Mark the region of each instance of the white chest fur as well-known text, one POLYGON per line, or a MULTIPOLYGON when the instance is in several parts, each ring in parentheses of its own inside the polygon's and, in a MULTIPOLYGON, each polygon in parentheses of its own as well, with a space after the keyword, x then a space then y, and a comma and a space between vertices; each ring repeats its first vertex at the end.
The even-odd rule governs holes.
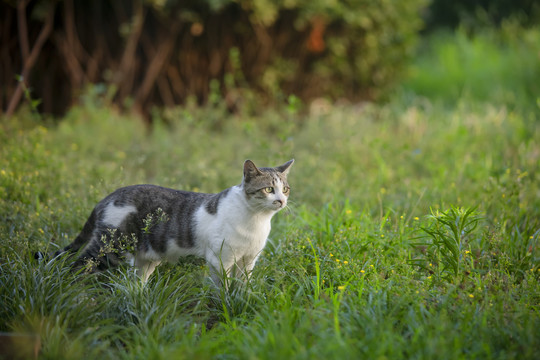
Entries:
POLYGON ((202 246, 201 252, 204 252, 204 256, 211 266, 217 269, 223 268, 228 271, 235 263, 244 271, 251 271, 257 258, 265 246, 271 227, 271 221, 274 211, 261 212, 251 208, 241 188, 237 186, 232 188, 227 195, 220 203, 216 214, 209 214, 204 206, 198 209, 195 215, 195 222, 196 236, 202 246))

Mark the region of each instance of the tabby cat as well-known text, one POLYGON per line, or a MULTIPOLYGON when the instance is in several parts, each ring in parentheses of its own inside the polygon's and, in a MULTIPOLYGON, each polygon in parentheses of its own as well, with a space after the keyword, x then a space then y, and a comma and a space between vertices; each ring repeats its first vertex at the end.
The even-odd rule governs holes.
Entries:
POLYGON ((246 160, 243 167, 243 178, 241 184, 228 188, 217 194, 200 193, 169 189, 153 185, 135 185, 118 189, 99 202, 92 212, 81 232, 73 242, 57 253, 81 251, 74 266, 102 270, 126 260, 134 266, 144 282, 162 261, 176 262, 181 256, 193 255, 203 257, 209 265, 212 278, 217 285, 222 285, 222 280, 228 276, 244 276, 248 277, 264 247, 271 229, 271 220, 274 214, 286 207, 290 191, 287 175, 295 159, 273 168, 258 168, 251 160, 246 160))

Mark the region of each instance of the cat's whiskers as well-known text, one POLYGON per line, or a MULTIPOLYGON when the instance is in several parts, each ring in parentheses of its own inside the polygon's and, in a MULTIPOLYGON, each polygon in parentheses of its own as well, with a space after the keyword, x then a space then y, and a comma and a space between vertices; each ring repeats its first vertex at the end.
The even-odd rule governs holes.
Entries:
POLYGON ((288 212, 286 213, 292 214, 293 212, 291 208, 290 208, 288 204, 281 210, 288 212))
POLYGON ((288 200, 287 204, 286 205, 287 213, 290 214, 294 214, 295 210, 299 208, 299 203, 293 200, 288 200))

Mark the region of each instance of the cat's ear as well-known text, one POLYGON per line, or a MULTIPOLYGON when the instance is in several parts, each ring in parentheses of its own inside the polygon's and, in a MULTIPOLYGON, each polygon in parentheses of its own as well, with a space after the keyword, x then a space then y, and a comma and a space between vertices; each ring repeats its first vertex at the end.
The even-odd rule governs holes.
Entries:
POLYGON ((287 175, 290 169, 290 168, 294 162, 294 159, 292 159, 290 160, 284 164, 276 167, 275 169, 281 173, 285 175, 287 175))
POLYGON ((247 183, 248 182, 254 177, 258 175, 263 174, 261 172, 251 160, 246 160, 244 163, 244 179, 247 183))

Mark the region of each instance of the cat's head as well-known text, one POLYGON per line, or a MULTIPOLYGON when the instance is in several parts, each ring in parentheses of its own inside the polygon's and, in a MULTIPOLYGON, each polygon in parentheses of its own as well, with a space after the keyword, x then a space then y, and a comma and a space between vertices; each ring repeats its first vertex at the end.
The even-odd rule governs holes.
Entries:
POLYGON ((295 159, 292 159, 284 164, 273 168, 259 168, 250 160, 246 160, 244 164, 244 174, 242 186, 249 202, 255 209, 262 211, 278 211, 282 209, 287 205, 287 201, 290 193, 290 188, 287 179, 287 175, 295 159))

